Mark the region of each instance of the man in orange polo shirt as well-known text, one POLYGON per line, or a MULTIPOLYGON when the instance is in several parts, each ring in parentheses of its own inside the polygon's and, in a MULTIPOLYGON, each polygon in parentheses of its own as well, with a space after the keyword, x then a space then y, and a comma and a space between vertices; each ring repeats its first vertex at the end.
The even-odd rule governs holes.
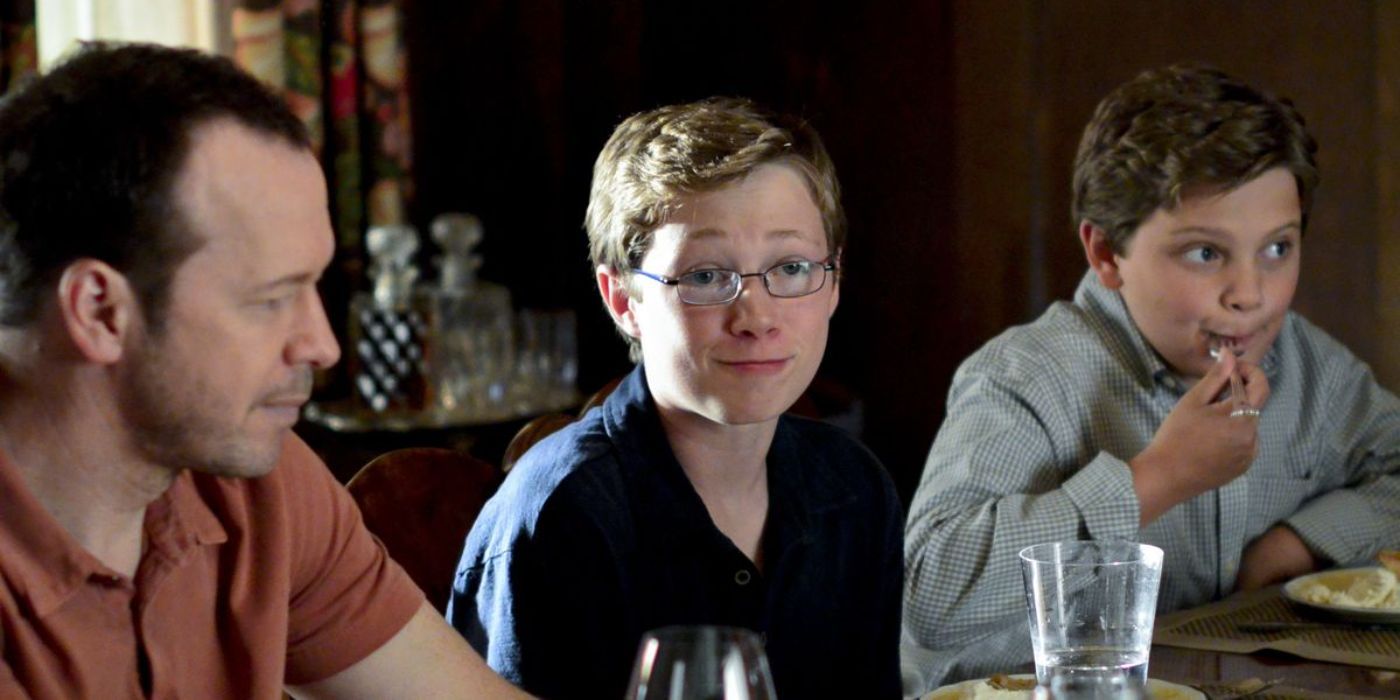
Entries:
POLYGON ((517 693, 489 671, 364 529, 355 506, 315 456, 289 431, 311 389, 312 370, 334 364, 339 353, 315 287, 334 250, 325 183, 302 126, 273 94, 223 59, 158 46, 91 46, 0 104, 0 697, 193 697, 278 698, 284 688, 306 697, 508 697, 517 693))

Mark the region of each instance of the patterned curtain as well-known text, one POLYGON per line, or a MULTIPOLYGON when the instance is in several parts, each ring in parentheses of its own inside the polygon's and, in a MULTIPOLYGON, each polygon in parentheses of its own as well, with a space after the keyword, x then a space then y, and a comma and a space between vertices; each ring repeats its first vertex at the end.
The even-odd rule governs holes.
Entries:
POLYGON ((0 0, 0 92, 7 92, 21 81, 37 71, 38 59, 34 0, 0 0))
POLYGON ((411 148, 405 53, 401 37, 401 0, 235 0, 232 20, 235 60, 256 76, 283 91, 291 108, 307 125, 320 152, 330 187, 332 214, 343 259, 348 258, 348 274, 358 276, 362 236, 368 226, 404 222, 406 200, 412 195, 411 148))

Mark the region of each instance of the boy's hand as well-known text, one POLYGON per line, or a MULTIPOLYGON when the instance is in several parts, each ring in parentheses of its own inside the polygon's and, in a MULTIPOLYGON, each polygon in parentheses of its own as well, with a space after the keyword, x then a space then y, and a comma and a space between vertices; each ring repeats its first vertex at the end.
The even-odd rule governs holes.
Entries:
POLYGON ((1220 397, 1230 381, 1230 373, 1238 368, 1244 381, 1245 394, 1250 406, 1261 409, 1269 398, 1268 380, 1256 366, 1237 361, 1228 351, 1197 384, 1185 394, 1159 428, 1148 446, 1129 462, 1140 505, 1140 525, 1146 525, 1180 502, 1228 483, 1245 472, 1255 456, 1258 419, 1245 416, 1231 417, 1232 401, 1220 397))
POLYGON ((1248 545, 1243 552, 1236 581, 1236 590, 1247 591, 1262 588, 1319 569, 1321 564, 1293 530, 1285 525, 1276 525, 1248 545))

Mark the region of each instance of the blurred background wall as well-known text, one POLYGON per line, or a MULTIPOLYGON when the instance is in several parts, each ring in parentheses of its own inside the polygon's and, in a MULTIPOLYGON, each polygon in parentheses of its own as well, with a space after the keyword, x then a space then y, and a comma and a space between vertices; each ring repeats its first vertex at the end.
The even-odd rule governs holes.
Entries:
POLYGON ((422 228, 435 213, 456 210, 478 213, 486 228, 484 277, 507 284, 523 307, 572 307, 579 313, 581 389, 586 393, 628 369, 625 353, 596 297, 581 224, 594 157, 618 120, 640 109, 717 94, 740 94, 807 117, 821 131, 837 164, 850 223, 844 287, 822 376, 848 389, 864 403, 864 439, 885 462, 908 499, 941 419, 950 376, 963 358, 1005 327, 1034 319, 1052 300, 1068 298, 1086 267, 1068 214, 1070 165, 1080 130, 1104 93, 1146 68, 1187 60, 1209 62, 1296 101, 1320 143, 1322 183, 1303 249, 1303 278, 1295 306, 1370 362, 1390 389, 1400 386, 1400 3, 1386 0, 1178 0, 1171 2, 988 0, 859 3, 488 0, 468 2, 417 0, 403 4, 414 122, 417 195, 409 215, 422 228))

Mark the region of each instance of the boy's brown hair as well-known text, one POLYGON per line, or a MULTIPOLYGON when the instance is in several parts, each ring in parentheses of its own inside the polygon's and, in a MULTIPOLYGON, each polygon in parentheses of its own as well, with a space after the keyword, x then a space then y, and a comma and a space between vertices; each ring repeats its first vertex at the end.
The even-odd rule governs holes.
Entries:
POLYGON ((1217 186, 1223 191, 1231 190, 1278 166, 1288 169, 1296 179, 1305 228, 1318 178, 1315 141, 1291 101, 1252 87, 1212 66, 1177 65, 1145 72, 1114 90, 1099 104, 1082 137, 1074 164, 1072 216, 1076 225, 1085 221, 1103 229, 1114 252, 1122 255, 1137 227, 1157 209, 1176 207, 1185 189, 1195 185, 1217 186))

